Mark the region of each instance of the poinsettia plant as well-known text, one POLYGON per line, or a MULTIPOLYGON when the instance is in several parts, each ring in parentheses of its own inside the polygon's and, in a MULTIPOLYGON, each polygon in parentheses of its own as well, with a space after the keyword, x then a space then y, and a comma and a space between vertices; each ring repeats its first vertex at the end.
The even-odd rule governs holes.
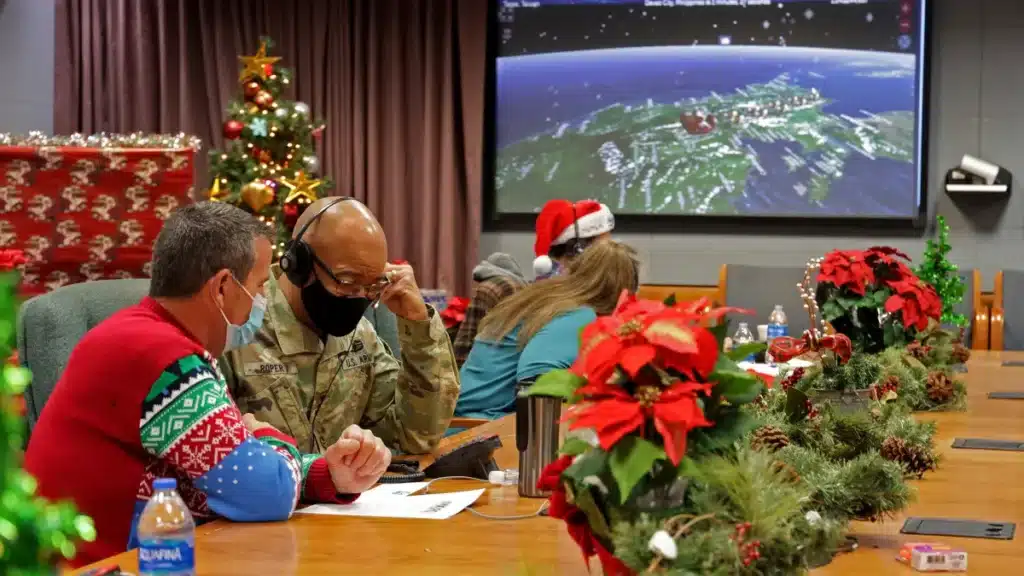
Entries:
POLYGON ((942 303, 934 289, 919 278, 908 266, 911 259, 905 254, 891 247, 875 247, 865 250, 838 250, 828 253, 820 262, 816 300, 825 321, 829 322, 836 332, 847 335, 856 350, 874 354, 892 346, 901 346, 914 339, 916 334, 927 329, 930 323, 942 315, 942 303))
POLYGON ((569 430, 577 432, 561 448, 562 457, 546 469, 539 487, 551 493, 550 516, 562 519, 586 558, 597 554, 607 574, 629 573, 615 555, 611 528, 616 521, 644 515, 670 514, 683 504, 675 487, 684 486, 694 466, 693 459, 729 450, 753 427, 753 419, 740 407, 753 401, 764 389, 760 379, 739 367, 736 361, 759 351, 760 344, 745 345, 723 354, 722 347, 728 327, 723 316, 738 309, 712 308, 707 300, 679 304, 642 300, 625 293, 612 315, 599 318, 582 330, 579 357, 570 369, 550 372, 539 378, 525 394, 560 397, 571 404, 565 417, 569 430), (673 499, 655 496, 676 493, 673 499))

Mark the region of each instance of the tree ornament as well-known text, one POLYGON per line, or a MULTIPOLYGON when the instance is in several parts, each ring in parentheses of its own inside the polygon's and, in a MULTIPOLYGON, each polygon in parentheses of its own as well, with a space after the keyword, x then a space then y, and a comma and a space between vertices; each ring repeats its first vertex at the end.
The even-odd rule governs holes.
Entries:
POLYGON ((283 120, 287 118, 290 112, 285 108, 281 107, 276 108, 274 113, 276 118, 283 120))
POLYGON ((897 437, 889 437, 881 444, 880 453, 883 458, 896 462, 902 465, 906 473, 920 478, 927 472, 936 468, 935 458, 922 446, 907 444, 905 440, 897 437))
POLYGON ((259 114, 261 111, 260 109, 257 105, 253 104, 249 104, 246 108, 246 112, 251 115, 259 114))
POLYGON ((260 137, 267 137, 268 133, 268 124, 266 119, 259 117, 252 120, 249 125, 249 129, 253 136, 260 137))
POLYGON ((928 397, 937 404, 943 404, 949 402, 952 398, 955 392, 954 384, 951 378, 945 373, 941 371, 935 371, 928 374, 926 382, 926 389, 928 397))
POLYGON ((215 177, 211 186, 207 194, 208 200, 215 202, 223 202, 226 198, 227 195, 225 191, 222 191, 220 178, 215 177))
POLYGON ((298 205, 294 203, 289 204, 285 204, 283 208, 283 220, 285 225, 288 230, 294 229, 301 212, 298 205))
POLYGON ((225 122, 223 128, 223 134, 226 139, 233 140, 240 137, 245 126, 242 122, 234 119, 230 119, 225 122))
POLYGON ((266 52, 267 48, 267 44, 265 40, 261 40, 259 49, 255 55, 251 56, 238 56, 243 68, 239 76, 239 81, 242 82, 252 78, 258 78, 265 81, 273 72, 272 65, 280 60, 280 57, 269 57, 266 52))
POLYGON ((773 452, 781 449, 789 445, 790 439, 784 431, 776 426, 767 425, 759 428, 753 432, 750 441, 751 447, 756 450, 769 451, 773 452))
POLYGON ((273 202, 275 198, 275 194, 273 188, 265 182, 261 180, 255 180, 243 185, 240 195, 242 199, 254 212, 258 212, 273 202))
POLYGON ((319 158, 315 155, 307 155, 302 158, 303 165, 307 171, 311 173, 315 173, 319 172, 320 167, 320 163, 319 158))
POLYGON ((246 99, 249 100, 253 100, 262 89, 262 85, 258 82, 254 80, 251 80, 244 83, 243 92, 246 99))
POLYGON ((310 113, 310 109, 309 105, 305 103, 300 101, 295 103, 293 107, 294 112, 298 114, 302 117, 308 117, 310 113))
POLYGON ((284 202, 288 204, 294 201, 302 203, 309 203, 319 199, 316 190, 322 185, 322 181, 317 179, 309 179, 303 171, 299 171, 294 179, 290 179, 282 177, 279 182, 290 190, 284 202))
POLYGON ((273 96, 268 91, 262 90, 257 93, 253 99, 253 101, 256 105, 262 109, 267 109, 273 104, 274 100, 273 96))

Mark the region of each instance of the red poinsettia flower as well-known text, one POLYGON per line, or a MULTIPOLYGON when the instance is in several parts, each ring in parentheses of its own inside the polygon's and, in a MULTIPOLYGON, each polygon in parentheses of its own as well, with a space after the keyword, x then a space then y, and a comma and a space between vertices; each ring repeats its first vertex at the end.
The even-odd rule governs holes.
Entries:
POLYGON ((875 283, 875 275, 873 266, 868 262, 865 251, 852 250, 842 251, 838 249, 826 254, 820 265, 820 270, 817 278, 818 282, 828 282, 839 288, 846 288, 856 294, 863 296, 865 292, 865 286, 875 283))
POLYGON ((698 303, 700 313, 693 304, 668 307, 657 302, 640 300, 631 296, 620 301, 620 306, 613 315, 599 318, 582 330, 580 353, 572 368, 574 372, 594 383, 607 383, 620 368, 633 378, 647 365, 654 364, 663 369, 672 369, 694 380, 704 381, 713 370, 719 355, 717 338, 702 325, 738 308, 720 308, 706 312, 706 305, 698 303))
POLYGON ((930 319, 937 319, 941 316, 942 308, 942 302, 932 287, 923 282, 915 276, 891 283, 894 294, 885 302, 885 310, 890 313, 899 313, 902 324, 906 327, 913 327, 920 331, 926 329, 930 319))
POLYGON ((888 285, 895 281, 899 281, 913 275, 913 273, 905 262, 909 262, 910 258, 904 253, 892 247, 880 246, 870 248, 865 251, 865 258, 872 267, 875 273, 876 280, 883 282, 888 285))
POLYGON ((17 268, 28 261, 21 250, 13 249, 5 249, 0 251, 0 271, 9 271, 17 268))
POLYGON ((464 321, 467 310, 470 302, 470 298, 460 297, 450 297, 445 308, 440 314, 446 328, 449 329, 460 324, 464 321))
POLYGON ((565 521, 568 533, 580 548, 588 567, 590 557, 597 555, 605 574, 609 576, 632 575, 632 571, 602 545, 600 541, 594 536, 585 513, 568 501, 566 491, 561 477, 564 472, 573 462, 573 456, 562 456, 547 466, 542 472, 537 484, 537 489, 550 492, 548 516, 565 521))
POLYGON ((687 434, 694 428, 709 427, 714 424, 706 419, 698 399, 699 394, 708 394, 714 383, 703 384, 678 381, 665 388, 656 383, 640 383, 633 396, 616 384, 592 383, 580 388, 578 392, 585 401, 573 407, 566 416, 570 429, 589 428, 596 432, 600 445, 605 450, 609 450, 626 435, 641 429, 648 420, 652 420, 656 429, 663 439, 666 454, 675 465, 679 464, 686 454, 687 434))

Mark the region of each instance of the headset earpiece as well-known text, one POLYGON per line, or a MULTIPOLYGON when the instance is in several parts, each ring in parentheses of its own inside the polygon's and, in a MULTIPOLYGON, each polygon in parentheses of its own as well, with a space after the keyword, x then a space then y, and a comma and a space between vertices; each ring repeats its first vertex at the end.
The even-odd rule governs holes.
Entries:
POLYGON ((344 201, 352 200, 354 198, 345 196, 336 199, 319 210, 299 231, 295 238, 289 241, 279 261, 279 266, 290 282, 299 287, 304 287, 313 271, 314 257, 312 248, 306 243, 302 239, 307 230, 330 208, 344 201))
POLYGON ((574 257, 581 255, 585 249, 585 247, 580 236, 580 232, 575 202, 572 203, 573 218, 573 222, 575 237, 572 242, 571 248, 571 252, 574 257))

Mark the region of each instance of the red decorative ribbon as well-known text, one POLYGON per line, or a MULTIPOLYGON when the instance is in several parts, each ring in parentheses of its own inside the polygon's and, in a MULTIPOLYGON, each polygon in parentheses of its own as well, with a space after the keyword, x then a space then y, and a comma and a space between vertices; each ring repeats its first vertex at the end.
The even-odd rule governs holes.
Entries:
POLYGON ((823 350, 831 350, 842 363, 846 362, 852 354, 852 343, 846 335, 838 334, 816 338, 811 331, 805 331, 802 338, 782 337, 775 338, 769 348, 769 352, 774 360, 781 362, 786 362, 808 352, 823 350))
POLYGON ((440 314, 446 328, 451 328, 459 324, 464 321, 466 313, 470 300, 469 298, 461 297, 450 297, 446 307, 440 314))

